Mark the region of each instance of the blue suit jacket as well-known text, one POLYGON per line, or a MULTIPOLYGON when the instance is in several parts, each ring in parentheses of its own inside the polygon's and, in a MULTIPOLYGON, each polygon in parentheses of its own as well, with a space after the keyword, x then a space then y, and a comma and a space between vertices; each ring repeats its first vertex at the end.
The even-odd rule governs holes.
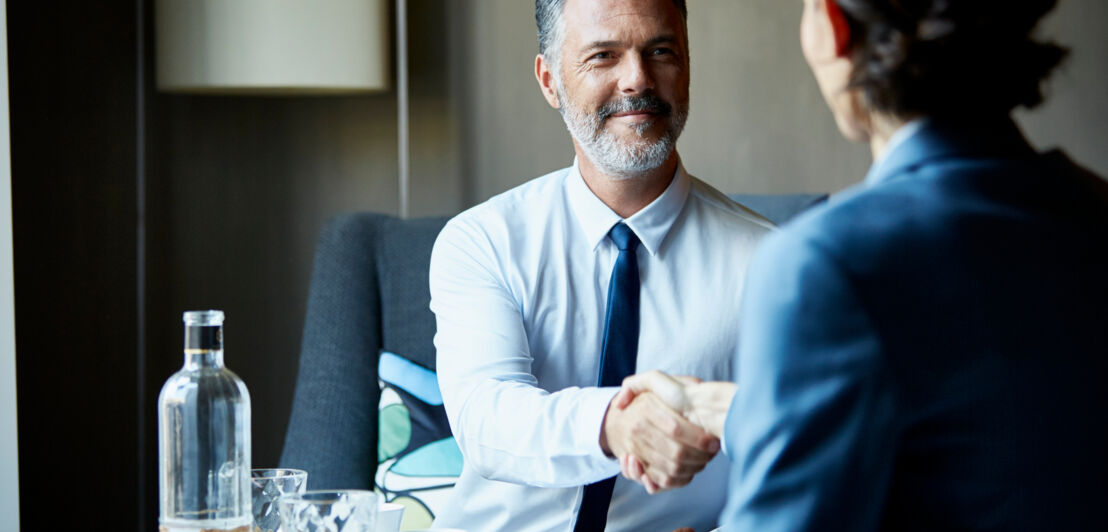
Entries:
POLYGON ((864 184, 801 217, 765 241, 747 276, 738 360, 739 390, 728 417, 725 442, 735 463, 728 506, 721 520, 725 530, 769 532, 803 530, 1108 530, 1108 184, 1056 152, 1040 154, 1030 148, 1011 121, 1005 118, 971 125, 929 124, 877 164, 864 184))

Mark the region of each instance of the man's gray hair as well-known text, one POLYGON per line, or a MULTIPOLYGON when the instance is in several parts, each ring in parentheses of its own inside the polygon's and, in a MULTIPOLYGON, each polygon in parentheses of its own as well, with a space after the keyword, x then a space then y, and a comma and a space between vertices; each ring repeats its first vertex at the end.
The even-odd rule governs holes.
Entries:
MULTIPOLYGON (((539 52, 555 67, 560 66, 560 50, 565 34, 563 19, 564 7, 567 0, 535 0, 535 15, 538 32, 539 52)), ((681 14, 684 21, 687 22, 687 7, 686 0, 673 0, 681 14)), ((553 69, 557 77, 557 67, 553 69)))

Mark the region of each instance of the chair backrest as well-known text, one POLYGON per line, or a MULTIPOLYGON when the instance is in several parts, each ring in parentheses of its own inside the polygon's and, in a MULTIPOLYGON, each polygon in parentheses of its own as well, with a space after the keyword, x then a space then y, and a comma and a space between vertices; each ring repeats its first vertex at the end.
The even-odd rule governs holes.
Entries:
MULTIPOLYGON (((433 371, 436 363, 432 340, 435 330, 434 316, 429 309, 428 269, 432 244, 448 218, 403 220, 379 214, 358 213, 336 216, 323 230, 317 248, 306 315, 295 396, 280 465, 308 470, 312 487, 372 489, 378 462, 378 357, 382 351, 392 352, 433 371)), ((741 202, 778 224, 826 197, 807 195, 737 196, 741 202)))
POLYGON ((728 196, 733 200, 760 214, 778 226, 782 226, 793 217, 809 208, 826 200, 829 196, 825 194, 793 194, 785 195, 763 194, 733 194, 728 196))
POLYGON ((434 369, 434 318, 428 307, 430 300, 427 277, 432 244, 448 218, 401 220, 390 216, 368 213, 338 215, 327 224, 318 241, 307 307, 295 396, 280 465, 307 469, 313 487, 371 489, 377 464, 378 355, 383 349, 398 353, 425 367, 434 369))

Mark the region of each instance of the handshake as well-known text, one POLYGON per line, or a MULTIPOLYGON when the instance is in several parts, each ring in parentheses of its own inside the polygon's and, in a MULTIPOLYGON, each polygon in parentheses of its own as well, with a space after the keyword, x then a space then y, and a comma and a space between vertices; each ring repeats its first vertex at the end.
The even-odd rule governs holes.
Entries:
POLYGON ((693 377, 675 377, 656 370, 625 378, 620 391, 609 405, 601 434, 601 447, 608 453, 618 458, 624 476, 641 484, 652 494, 686 485, 701 471, 720 449, 720 441, 729 408, 737 387, 731 382, 703 382, 693 377))

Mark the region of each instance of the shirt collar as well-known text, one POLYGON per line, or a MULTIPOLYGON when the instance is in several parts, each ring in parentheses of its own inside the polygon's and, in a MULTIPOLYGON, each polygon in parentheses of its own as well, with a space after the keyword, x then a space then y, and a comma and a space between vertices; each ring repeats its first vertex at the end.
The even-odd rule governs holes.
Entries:
POLYGON ((922 131, 927 124, 927 118, 917 118, 903 125, 894 132, 887 142, 882 154, 875 160, 870 170, 865 179, 866 186, 872 186, 881 180, 881 177, 886 174, 885 169, 885 163, 893 158, 890 156, 911 139, 922 131))
POLYGON ((594 252, 613 226, 622 221, 635 233, 641 243, 652 256, 656 255, 664 239, 683 208, 691 187, 691 180, 680 161, 674 176, 666 190, 651 203, 627 219, 622 219, 596 196, 588 187, 580 173, 576 158, 566 177, 566 187, 568 200, 591 248, 594 252))
POLYGON ((871 187, 910 172, 914 169, 929 162, 947 158, 1015 158, 1033 156, 1035 152, 1010 117, 1004 116, 977 116, 954 119, 929 118, 915 121, 904 126, 894 134, 882 155, 871 168, 865 179, 866 186, 871 187))

